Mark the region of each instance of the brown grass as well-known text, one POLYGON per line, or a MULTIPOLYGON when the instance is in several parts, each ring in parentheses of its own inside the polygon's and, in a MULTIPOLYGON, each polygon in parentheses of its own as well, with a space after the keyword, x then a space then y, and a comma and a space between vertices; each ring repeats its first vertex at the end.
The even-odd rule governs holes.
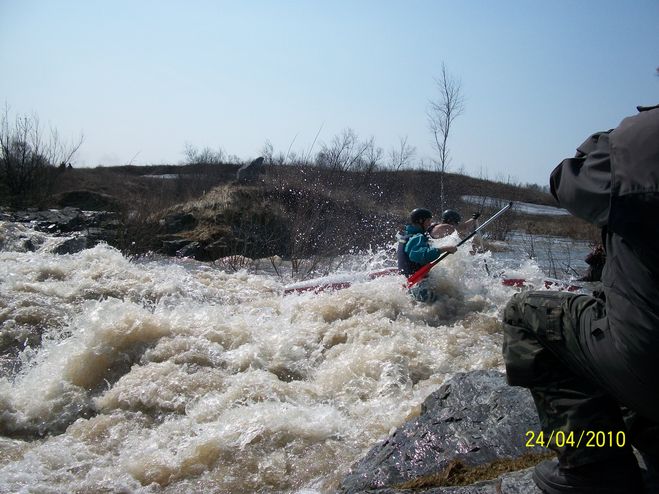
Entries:
POLYGON ((513 222, 513 229, 525 232, 530 235, 543 235, 568 237, 577 240, 583 240, 597 243, 601 241, 601 236, 600 229, 594 225, 588 223, 581 219, 571 215, 561 216, 545 216, 523 215, 516 215, 513 222))
POLYGON ((495 479, 506 473, 517 471, 532 467, 544 460, 552 458, 556 455, 551 452, 535 454, 528 453, 517 458, 502 458, 486 465, 470 466, 459 460, 452 460, 443 471, 430 475, 422 477, 394 486, 397 489, 424 489, 436 487, 459 486, 471 485, 475 483, 495 479))
MULTIPOLYGON (((250 186, 238 186, 234 180, 238 165, 133 166, 68 170, 58 175, 52 194, 43 207, 57 207, 79 199, 82 209, 115 205, 122 218, 122 227, 116 243, 119 248, 134 253, 158 249, 162 240, 159 222, 165 215, 177 212, 192 212, 199 221, 196 230, 180 234, 175 238, 190 238, 206 244, 217 243, 217 256, 238 254, 251 257, 277 255, 287 258, 298 258, 320 253, 331 256, 351 250, 391 244, 395 231, 405 223, 408 212, 416 207, 428 207, 439 215, 441 206, 438 194, 440 181, 438 173, 427 171, 340 171, 309 166, 268 165, 260 183, 250 186), (177 175, 174 179, 153 178, 147 175, 177 175)), ((553 206, 553 197, 534 188, 529 189, 455 174, 447 174, 445 178, 446 205, 462 213, 465 218, 480 207, 462 202, 462 195, 497 197, 504 201, 523 201, 553 206)), ((545 234, 592 240, 598 238, 597 229, 571 217, 532 216, 514 213, 505 215, 487 231, 497 239, 503 239, 512 228, 532 234, 545 234)), ((496 208, 483 210, 483 218, 494 213, 496 208)))

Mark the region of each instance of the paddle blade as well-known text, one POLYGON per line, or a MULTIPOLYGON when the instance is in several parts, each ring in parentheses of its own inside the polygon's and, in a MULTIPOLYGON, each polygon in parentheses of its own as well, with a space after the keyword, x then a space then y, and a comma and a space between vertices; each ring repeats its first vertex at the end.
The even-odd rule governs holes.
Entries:
POLYGON ((430 270, 434 264, 432 263, 428 263, 422 267, 414 273, 407 278, 407 285, 409 289, 416 284, 422 279, 423 279, 430 270))

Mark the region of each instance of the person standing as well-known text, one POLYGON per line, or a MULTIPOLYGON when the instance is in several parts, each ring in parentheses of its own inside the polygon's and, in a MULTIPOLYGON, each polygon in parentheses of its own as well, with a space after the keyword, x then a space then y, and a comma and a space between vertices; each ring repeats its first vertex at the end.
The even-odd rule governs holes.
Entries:
POLYGON ((543 462, 535 467, 534 480, 544 493, 644 493, 641 471, 631 448, 632 443, 641 453, 647 466, 656 467, 659 456, 659 387, 656 380, 659 375, 659 303, 659 230, 655 213, 659 210, 659 107, 639 108, 639 114, 624 119, 615 129, 591 135, 578 149, 575 157, 562 161, 551 174, 551 191, 559 204, 575 215, 600 227, 607 260, 602 273, 603 298, 560 292, 528 292, 514 295, 503 312, 504 343, 503 351, 508 383, 529 388, 534 399, 545 438, 564 438, 547 445, 557 453, 557 460, 543 462))

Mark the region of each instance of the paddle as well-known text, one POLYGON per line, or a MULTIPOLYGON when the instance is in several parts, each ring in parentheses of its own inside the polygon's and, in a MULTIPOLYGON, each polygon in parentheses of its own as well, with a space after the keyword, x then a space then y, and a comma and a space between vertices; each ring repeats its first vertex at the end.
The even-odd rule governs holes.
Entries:
MULTIPOLYGON (((410 276, 407 281, 408 288, 410 288, 416 284, 426 276, 426 275, 436 264, 449 255, 449 252, 444 252, 435 260, 425 265, 410 276)), ((513 202, 508 202, 510 203, 496 213, 490 218, 484 222, 456 245, 458 247, 466 242, 505 212, 513 206, 513 202)))

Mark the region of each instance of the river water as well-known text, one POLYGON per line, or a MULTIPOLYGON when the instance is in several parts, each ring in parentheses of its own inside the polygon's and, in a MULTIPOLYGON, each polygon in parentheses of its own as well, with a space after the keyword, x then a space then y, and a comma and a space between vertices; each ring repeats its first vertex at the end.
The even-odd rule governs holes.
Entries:
MULTIPOLYGON (((431 307, 411 301, 398 276, 379 278, 333 292, 283 295, 285 285, 293 281, 283 264, 278 275, 267 271, 227 273, 212 264, 154 257, 130 259, 105 244, 69 256, 48 253, 59 240, 7 222, 0 225, 2 247, 0 265, 0 492, 79 493, 163 493, 332 492, 351 466, 377 442, 418 412, 422 401, 452 373, 477 369, 502 369, 500 313, 515 289, 504 286, 492 275, 507 271, 534 281, 545 276, 536 262, 515 251, 470 255, 464 247, 431 270, 431 281, 441 299, 431 307), (24 248, 26 238, 38 249, 33 253, 24 248)), ((350 257, 341 270, 370 270, 386 266, 394 252, 387 249, 350 257)))

